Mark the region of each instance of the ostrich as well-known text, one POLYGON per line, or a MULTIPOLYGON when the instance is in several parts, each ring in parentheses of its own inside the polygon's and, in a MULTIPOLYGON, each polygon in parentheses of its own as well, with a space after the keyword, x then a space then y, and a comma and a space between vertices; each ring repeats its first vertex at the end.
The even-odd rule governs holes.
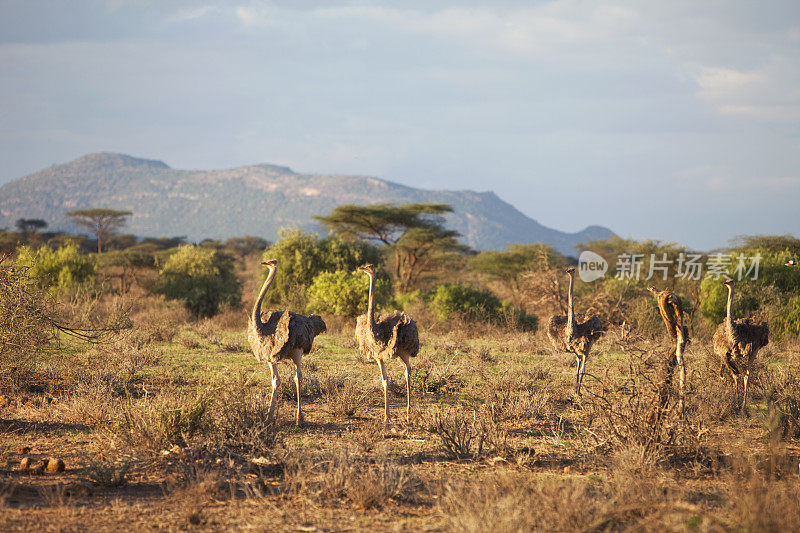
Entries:
POLYGON ((679 366, 679 410, 683 415, 685 403, 685 386, 686 370, 684 356, 685 349, 690 341, 687 327, 683 324, 683 311, 681 299, 673 293, 667 290, 661 291, 652 286, 647 289, 656 297, 660 314, 675 345, 674 351, 670 353, 669 375, 667 379, 671 381, 672 369, 675 362, 679 366))
POLYGON ((283 359, 291 359, 295 366, 295 381, 297 396, 296 423, 299 427, 302 423, 300 386, 302 375, 300 366, 302 355, 310 352, 314 338, 321 333, 326 331, 326 325, 318 315, 305 316, 287 311, 272 311, 266 315, 266 320, 262 322, 261 305, 265 295, 275 276, 278 261, 273 259, 261 263, 268 267, 268 276, 261 288, 248 322, 248 339, 256 359, 269 365, 272 384, 268 419, 273 419, 280 379, 276 363, 283 359))
POLYGON ((739 378, 743 373, 743 391, 740 409, 743 414, 745 411, 750 367, 759 350, 769 343, 769 329, 766 322, 757 323, 750 318, 733 320, 731 314, 733 294, 735 283, 730 279, 724 282, 728 290, 725 321, 718 326, 713 338, 714 351, 721 359, 720 377, 724 377, 725 372, 730 372, 735 382, 734 405, 738 402, 739 378))
POLYGON ((406 394, 407 398, 406 414, 408 422, 410 415, 410 377, 411 371, 410 358, 417 356, 419 349, 418 329, 414 320, 404 313, 395 313, 375 319, 374 308, 374 298, 375 276, 373 265, 367 264, 357 269, 369 275, 369 296, 367 313, 359 316, 356 322, 355 335, 361 354, 376 360, 380 370, 385 402, 384 422, 389 424, 390 420, 388 401, 388 379, 386 367, 386 363, 390 358, 398 357, 403 361, 405 368, 406 394))
POLYGON ((580 396, 580 390, 585 368, 585 362, 593 344, 603 333, 601 319, 594 314, 587 319, 583 314, 574 315, 573 299, 575 270, 572 266, 565 271, 570 276, 568 295, 568 316, 551 316, 548 322, 548 336, 556 350, 575 353, 577 370, 576 377, 576 395, 580 396))

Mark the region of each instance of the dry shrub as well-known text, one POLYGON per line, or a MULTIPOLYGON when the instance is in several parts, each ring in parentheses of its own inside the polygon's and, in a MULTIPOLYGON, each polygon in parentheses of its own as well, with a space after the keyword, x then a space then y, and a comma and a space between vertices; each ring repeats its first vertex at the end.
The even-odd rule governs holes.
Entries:
POLYGON ((182 324, 186 323, 188 319, 188 314, 184 307, 178 301, 168 301, 161 297, 146 297, 138 300, 136 305, 131 312, 131 319, 136 329, 147 334, 153 342, 167 342, 173 339, 182 324))
POLYGON ((580 530, 590 523, 598 513, 598 496, 587 483, 581 480, 546 477, 534 480, 509 472, 503 472, 487 479, 450 482, 445 485, 440 503, 443 514, 449 519, 451 528, 456 531, 481 533, 487 531, 502 533, 524 531, 573 531, 580 530))
POLYGON ((441 441, 442 448, 447 456, 456 459, 479 459, 485 452, 484 446, 487 436, 487 429, 483 421, 474 412, 466 416, 461 409, 449 409, 438 412, 434 418, 434 428, 441 441))
POLYGON ((217 331, 224 330, 243 330, 247 327, 248 315, 242 308, 235 306, 226 306, 218 313, 212 317, 204 320, 203 323, 208 323, 210 327, 217 331))
POLYGON ((663 458, 659 450, 654 450, 639 443, 628 443, 616 447, 611 454, 611 487, 618 505, 630 505, 634 503, 645 503, 666 497, 663 488, 656 482, 660 472, 658 467, 659 463, 663 458))
POLYGON ((485 389, 485 396, 483 405, 494 422, 499 422, 509 420, 527 420, 533 418, 543 419, 550 418, 553 412, 552 398, 550 394, 538 387, 531 386, 531 382, 540 378, 538 371, 523 370, 512 372, 508 371, 495 378, 490 378, 485 389))
POLYGON ((767 399, 768 411, 767 428, 770 433, 778 432, 783 439, 792 440, 800 438, 800 374, 800 368, 793 363, 788 366, 783 367, 772 376, 768 383, 770 390, 767 399))
POLYGON ((192 333, 187 331, 183 331, 178 334, 177 338, 177 342, 183 347, 190 350, 201 348, 201 344, 198 338, 192 333))
POLYGON ((248 453, 263 455, 267 454, 269 450, 273 449, 279 437, 279 432, 275 422, 269 420, 269 403, 260 392, 251 390, 247 385, 243 373, 237 382, 226 384, 215 393, 210 415, 214 433, 216 437, 223 445, 248 453))
POLYGON ((322 380, 322 398, 325 404, 325 408, 328 413, 336 417, 343 418, 349 418, 354 416, 357 410, 366 404, 373 391, 364 389, 340 371, 336 371, 335 373, 322 380))
POLYGON ((127 461, 114 462, 98 461, 93 461, 84 468, 84 473, 94 484, 104 488, 115 487, 119 487, 125 485, 128 481, 127 477, 131 464, 127 461))
MULTIPOLYGON (((433 361, 430 357, 422 356, 414 364, 411 377, 411 385, 419 394, 432 394, 436 395, 457 393, 465 386, 465 380, 459 376, 459 369, 458 354, 454 353, 444 364, 433 361)), ((404 387, 401 394, 405 394, 404 387)), ((449 348, 454 352, 455 348, 449 348)))
POLYGON ((383 422, 376 420, 372 420, 360 425, 352 432, 352 439, 356 444, 362 453, 372 453, 375 449, 377 444, 383 440, 383 432, 385 429, 383 422))
POLYGON ((148 367, 157 365, 164 352, 154 346, 152 337, 144 332, 136 330, 126 330, 121 332, 104 348, 116 369, 126 377, 128 381, 134 380, 135 375, 148 367))
POLYGON ((375 464, 370 464, 366 469, 360 470, 349 483, 347 497, 359 508, 363 509, 380 508, 389 500, 407 500, 420 487, 421 482, 409 469, 401 467, 392 462, 386 461, 380 461, 375 464))
MULTIPOLYGON (((779 471, 759 468, 751 454, 742 454, 734 462, 734 467, 729 475, 728 484, 730 490, 726 515, 730 527, 744 531, 800 531, 800 480, 795 472, 785 476, 779 475, 779 471)), ((790 462, 796 469, 796 461, 783 457, 773 457, 770 463, 779 462, 790 462)))
POLYGON ((699 434, 692 426, 681 419, 677 407, 676 394, 672 385, 678 379, 672 379, 672 369, 666 354, 652 354, 641 348, 626 347, 628 370, 618 377, 610 378, 607 374, 604 378, 591 381, 589 386, 584 387, 584 406, 594 424, 591 434, 602 444, 614 447, 636 445, 644 446, 650 454, 666 447, 687 446, 696 448, 700 445, 697 440, 699 434))
POLYGON ((203 511, 215 500, 222 500, 230 497, 232 491, 230 483, 226 482, 217 471, 194 465, 184 464, 179 479, 171 482, 170 493, 171 499, 174 503, 172 508, 181 509, 188 524, 192 526, 205 525, 207 520, 203 511))
POLYGON ((67 486, 60 482, 52 484, 40 486, 36 490, 46 506, 53 507, 64 507, 74 504, 67 486))
POLYGON ((186 439, 208 432, 210 428, 208 417, 209 399, 200 393, 194 396, 173 392, 137 399, 129 398, 119 404, 116 416, 109 428, 112 437, 124 445, 134 449, 156 452, 172 445, 185 445, 186 439))
POLYGON ((338 449, 320 452, 298 451, 288 454, 284 462, 284 485, 287 492, 294 497, 304 497, 321 504, 332 504, 346 499, 361 509, 381 508, 391 499, 400 501, 409 499, 422 485, 418 478, 408 469, 386 459, 380 459, 374 462, 353 454, 345 448, 338 449))

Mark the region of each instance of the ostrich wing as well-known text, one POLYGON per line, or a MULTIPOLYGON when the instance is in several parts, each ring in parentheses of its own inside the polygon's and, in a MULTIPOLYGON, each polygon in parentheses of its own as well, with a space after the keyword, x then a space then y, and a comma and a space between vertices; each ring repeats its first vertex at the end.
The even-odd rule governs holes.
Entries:
POLYGON ((756 351, 768 344, 769 340, 769 330, 767 322, 756 322, 749 318, 745 319, 738 319, 733 322, 734 332, 734 337, 739 345, 750 345, 750 348, 756 351))
POLYGON ((292 313, 287 313, 290 317, 288 323, 288 343, 293 348, 302 350, 303 354, 308 354, 312 347, 313 341, 316 335, 326 330, 325 324, 319 316, 315 315, 308 316, 292 313))
POLYGON ((560 316, 556 315, 549 318, 547 328, 547 334, 554 347, 558 350, 566 351, 567 347, 565 343, 565 332, 567 321, 567 316, 562 315, 560 316))
POLYGON ((291 313, 284 311, 271 311, 265 317, 262 313, 262 323, 259 328, 252 324, 248 338, 258 361, 276 361, 281 358, 287 356, 291 347, 289 343, 290 335, 290 330, 291 313))
POLYGON ((418 329, 415 321, 403 313, 398 318, 392 329, 392 335, 389 341, 389 347, 395 352, 404 351, 411 357, 417 356, 419 349, 419 342, 418 329))

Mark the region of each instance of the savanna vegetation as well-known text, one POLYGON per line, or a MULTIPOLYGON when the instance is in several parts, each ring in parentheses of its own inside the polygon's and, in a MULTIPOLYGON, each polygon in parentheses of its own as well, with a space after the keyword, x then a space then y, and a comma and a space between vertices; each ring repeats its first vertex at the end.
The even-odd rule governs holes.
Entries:
MULTIPOLYGON (((790 236, 749 236, 735 240, 728 249, 703 254, 672 243, 613 239, 583 245, 607 261, 608 273, 596 281, 575 284, 576 312, 600 315, 606 330, 590 355, 580 400, 573 395, 574 356, 554 351, 545 332, 548 316, 566 313, 566 267, 577 262, 542 244, 515 244, 491 253, 470 251, 442 223, 449 206, 416 204, 407 206, 345 206, 320 218, 332 231, 327 237, 287 229, 274 244, 252 236, 190 244, 179 238, 141 239, 112 230, 99 237, 46 233, 47 221, 20 220, 15 230, 0 233, 0 524, 2 530, 235 529, 281 530, 582 531, 790 531, 800 529, 800 269, 785 266, 786 257, 800 257, 800 240, 790 236), (247 314, 264 277, 261 261, 278 259, 278 273, 263 308, 322 314, 328 327, 303 361, 304 426, 294 427, 291 364, 278 365, 283 376, 277 417, 268 419, 270 372, 253 358, 246 337, 247 314), (354 269, 367 262, 376 265, 378 310, 404 309, 420 327, 421 351, 413 361, 411 418, 383 426, 383 394, 376 365, 356 353, 353 316, 365 312, 368 278, 354 269), (732 409, 732 383, 721 380, 710 338, 725 312, 724 277, 741 275, 732 313, 769 322, 771 343, 758 354, 746 415, 732 409), (677 394, 668 380, 670 344, 648 286, 669 289, 682 298, 690 333, 685 417, 677 412, 677 394)), ((390 401, 396 414, 406 398, 400 364, 390 364, 390 401)))

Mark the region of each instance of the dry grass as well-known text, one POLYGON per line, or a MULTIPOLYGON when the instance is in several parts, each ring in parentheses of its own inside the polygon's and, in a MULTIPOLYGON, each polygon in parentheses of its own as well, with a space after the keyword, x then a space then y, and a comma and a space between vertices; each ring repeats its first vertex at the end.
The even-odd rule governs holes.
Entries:
MULTIPOLYGON (((291 422, 295 396, 291 365, 280 365, 283 383, 276 422, 268 421, 269 375, 247 355, 237 312, 214 320, 189 322, 162 301, 154 299, 132 306, 137 328, 102 347, 70 346, 38 367, 42 386, 15 389, 9 403, 0 404, 0 434, 5 440, 0 475, 0 530, 77 529, 91 521, 109 529, 227 529, 532 531, 754 530, 787 531, 800 529, 799 422, 798 354, 777 349, 763 357, 754 375, 749 417, 730 412, 730 384, 719 380, 717 362, 703 338, 694 339, 688 354, 689 370, 686 422, 676 413, 674 387, 664 394, 662 345, 619 328, 610 330, 591 356, 583 401, 572 398, 570 358, 553 352, 543 335, 518 334, 493 326, 438 325, 422 331, 422 351, 413 363, 412 423, 382 424, 383 403, 374 363, 356 364, 348 322, 341 321, 342 334, 327 334, 304 364, 303 407, 307 424, 298 430, 291 422), (34 477, 18 470, 23 445, 35 459, 53 455, 65 458, 68 472, 34 477), (88 478, 98 486, 92 498, 76 498, 68 487, 88 478)), ((392 395, 392 411, 399 415, 405 402, 392 395)))

